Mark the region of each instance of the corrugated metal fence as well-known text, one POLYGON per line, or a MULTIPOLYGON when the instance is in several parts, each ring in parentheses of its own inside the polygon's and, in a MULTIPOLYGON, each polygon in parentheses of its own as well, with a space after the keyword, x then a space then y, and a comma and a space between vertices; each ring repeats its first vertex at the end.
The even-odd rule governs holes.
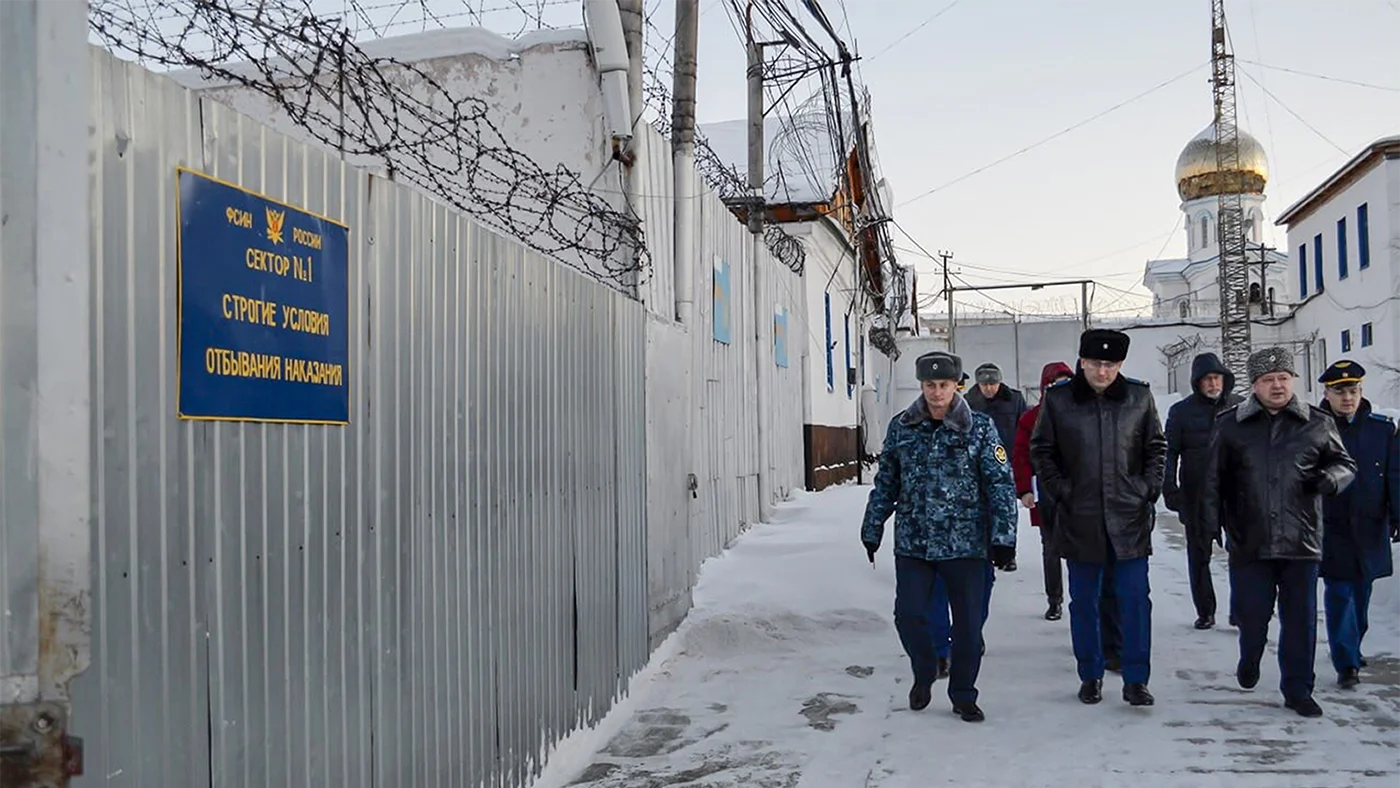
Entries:
POLYGON ((416 192, 356 172, 333 156, 294 142, 156 76, 93 49, 94 542, 93 665, 74 685, 74 732, 88 740, 86 783, 137 786, 410 786, 521 785, 555 739, 600 715, 647 655, 645 487, 645 314, 640 304, 474 225, 416 192), (347 427, 180 421, 176 418, 175 166, 182 164, 350 224, 351 424, 347 427))

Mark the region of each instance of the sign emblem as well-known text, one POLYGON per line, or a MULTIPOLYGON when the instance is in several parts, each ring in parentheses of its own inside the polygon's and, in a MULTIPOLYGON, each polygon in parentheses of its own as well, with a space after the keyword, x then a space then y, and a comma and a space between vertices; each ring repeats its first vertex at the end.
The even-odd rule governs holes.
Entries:
POLYGON ((994 455, 997 461, 1003 465, 1007 463, 1007 454, 1005 448, 998 444, 994 450, 994 455))

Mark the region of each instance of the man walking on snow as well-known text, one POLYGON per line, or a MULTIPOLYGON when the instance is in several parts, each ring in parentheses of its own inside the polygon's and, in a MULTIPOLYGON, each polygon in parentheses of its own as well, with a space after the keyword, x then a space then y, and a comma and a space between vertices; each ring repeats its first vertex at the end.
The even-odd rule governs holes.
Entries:
POLYGON ((1167 448, 1163 503, 1171 510, 1178 513, 1186 535, 1189 582, 1197 617, 1194 626, 1202 631, 1215 626, 1216 598, 1210 571, 1212 541, 1220 538, 1220 534, 1204 532, 1196 515, 1201 493, 1201 481, 1205 473, 1209 443, 1216 416, 1222 411, 1238 404, 1243 398, 1232 393, 1234 377, 1214 353, 1202 353, 1193 359, 1191 375, 1192 393, 1173 405, 1168 412, 1165 428, 1167 448))
POLYGON ((1150 675, 1151 619, 1148 568, 1156 501, 1161 493, 1166 447, 1154 400, 1147 384, 1119 374, 1129 346, 1129 336, 1119 331, 1092 329, 1081 334, 1079 370, 1070 383, 1047 389, 1031 442, 1032 463, 1041 493, 1041 505, 1052 511, 1054 545, 1068 562, 1072 641, 1081 683, 1078 698, 1086 704, 1100 703, 1104 669, 1099 605, 1106 570, 1112 570, 1122 632, 1121 668, 1124 681, 1123 699, 1134 706, 1151 706, 1155 701, 1147 686, 1150 675))
POLYGON ((1322 711, 1313 698, 1317 607, 1317 580, 1324 547, 1319 497, 1334 495, 1349 486, 1357 467, 1345 449, 1331 414, 1305 404, 1293 394, 1294 370, 1291 350, 1276 347, 1258 351, 1247 360, 1253 395, 1218 417, 1204 477, 1200 516, 1206 532, 1225 531, 1239 631, 1238 683, 1247 690, 1257 686, 1270 623, 1276 602, 1280 619, 1278 655, 1285 706, 1305 717, 1321 717, 1322 711))
POLYGON ((1344 446, 1358 467, 1354 481, 1340 494, 1323 502, 1324 525, 1323 556, 1320 573, 1324 581, 1324 606, 1330 654, 1341 687, 1350 688, 1360 683, 1360 668, 1367 666, 1362 655, 1362 641, 1368 629, 1370 600, 1374 580, 1393 575, 1392 541, 1400 541, 1400 436, 1389 418, 1372 412, 1371 403, 1363 397, 1362 384, 1366 369, 1359 363, 1344 359, 1333 363, 1318 380, 1326 386, 1322 409, 1333 415, 1344 446))
MULTIPOLYGON (((1030 509, 1032 522, 1039 530, 1042 547, 1044 585, 1047 601, 1046 620, 1054 621, 1062 618, 1063 591, 1063 575, 1060 558, 1053 549, 1050 535, 1052 524, 1044 510, 1036 505, 1034 486, 1034 475, 1030 460, 1030 439, 1041 407, 1039 403, 1022 414, 1019 420, 1012 455, 1013 473, 1017 494, 1024 508, 1030 509)), ((1063 362, 1052 362, 1043 367, 1040 379, 1042 398, 1051 385, 1074 378, 1073 370, 1063 362)))
POLYGON ((871 563, 882 541, 885 521, 895 512, 896 628, 915 675, 909 698, 910 709, 920 710, 928 706, 937 672, 930 620, 935 581, 943 579, 952 610, 952 650, 948 693, 954 712, 967 722, 983 721, 975 685, 979 670, 987 560, 1001 568, 1014 556, 1017 516, 1007 454, 989 417, 973 412, 955 388, 962 372, 961 359, 949 353, 931 352, 915 360, 923 395, 890 422, 860 535, 871 563))

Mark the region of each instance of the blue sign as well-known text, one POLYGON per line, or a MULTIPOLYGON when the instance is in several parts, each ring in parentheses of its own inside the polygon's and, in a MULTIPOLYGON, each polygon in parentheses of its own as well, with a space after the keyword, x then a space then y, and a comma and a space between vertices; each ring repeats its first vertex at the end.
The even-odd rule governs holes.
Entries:
POLYGON ((346 425, 349 420, 349 350, 348 226, 183 168, 177 168, 178 233, 178 417, 185 419, 265 421, 346 425))
POLYGON ((713 340, 727 345, 731 343, 730 321, 731 289, 730 284, 730 265, 720 257, 715 257, 713 265, 712 328, 713 340))
POLYGON ((785 307, 775 306, 774 321, 774 357, 776 366, 783 368, 788 368, 788 313, 785 307))

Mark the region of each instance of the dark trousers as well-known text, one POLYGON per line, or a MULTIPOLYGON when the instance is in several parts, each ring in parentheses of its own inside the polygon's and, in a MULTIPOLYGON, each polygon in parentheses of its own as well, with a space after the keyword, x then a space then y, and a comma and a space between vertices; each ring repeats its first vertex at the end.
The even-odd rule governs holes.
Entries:
POLYGON ((1280 688, 1286 700, 1295 701, 1311 697, 1315 682, 1314 661, 1316 648, 1317 586, 1319 563, 1315 561, 1291 560, 1232 560, 1230 564, 1234 603, 1239 629, 1240 665, 1258 666, 1264 654, 1270 621, 1277 601, 1280 624, 1278 658, 1282 678, 1280 688))
POLYGON ((1210 567, 1213 543, 1207 536, 1194 534, 1192 528, 1186 527, 1188 575, 1192 598, 1198 617, 1215 617, 1217 604, 1210 567))
MULTIPOLYGON (((948 658, 951 652, 952 635, 953 635, 949 614, 950 602, 944 580, 940 577, 935 580, 934 594, 930 616, 931 627, 936 657, 948 658)), ((986 582, 982 620, 984 625, 989 615, 992 590, 995 580, 995 571, 990 562, 986 562, 986 582)))
POLYGON ((1100 680, 1104 673, 1104 619, 1101 615, 1101 603, 1109 604, 1102 596, 1105 584, 1113 586, 1121 634, 1120 655, 1124 682, 1130 684, 1147 684, 1150 677, 1151 607, 1147 557, 1120 561, 1110 552, 1108 563, 1100 565, 1068 560, 1072 642, 1081 681, 1100 680))
POLYGON ((950 603, 942 606, 944 613, 952 607, 952 640, 948 696, 954 702, 977 700, 976 680, 980 670, 981 631, 985 616, 985 592, 988 561, 981 559, 960 559, 934 562, 896 556, 896 585, 895 618, 896 628, 911 665, 916 683, 932 683, 936 676, 935 647, 931 616, 939 607, 934 604, 935 586, 942 580, 950 603))
POLYGON ((1369 607, 1373 584, 1371 580, 1344 581, 1324 579, 1324 607, 1331 659, 1334 667, 1339 673, 1347 669, 1359 669, 1362 657, 1361 643, 1369 627, 1369 607))
POLYGON ((1064 593, 1063 580, 1063 575, 1060 557, 1052 545, 1048 529, 1042 526, 1039 530, 1042 550, 1044 585, 1047 602, 1059 604, 1063 602, 1064 593))

